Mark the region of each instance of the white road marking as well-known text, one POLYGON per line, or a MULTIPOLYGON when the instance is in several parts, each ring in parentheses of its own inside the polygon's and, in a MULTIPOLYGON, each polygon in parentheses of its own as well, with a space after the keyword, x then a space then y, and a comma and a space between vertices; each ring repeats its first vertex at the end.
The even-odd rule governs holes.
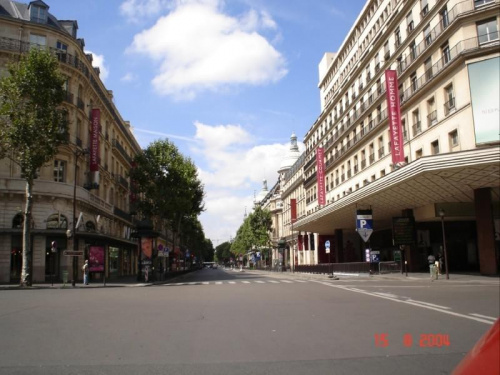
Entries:
POLYGON ((196 285, 199 283, 195 282, 192 282, 188 283, 188 285, 196 285))
POLYGON ((256 280, 255 283, 264 284, 265 282, 264 281, 256 280))
POLYGON ((229 284, 236 284, 236 282, 232 281, 228 281, 229 284))
POLYGON ((246 284, 250 284, 250 282, 248 281, 242 281, 242 283, 246 284))
POLYGON ((421 304, 426 305, 443 309, 450 310, 450 308, 448 307, 438 305, 425 302, 421 301, 419 301, 411 299, 406 300, 409 301, 421 304))
POLYGON ((293 281, 287 280, 279 280, 280 282, 285 283, 293 283, 293 281))
POLYGON ((269 283, 279 284, 281 282, 273 280, 268 280, 268 284, 269 283))
POLYGON ((497 318, 492 317, 479 314, 474 313, 470 313, 470 315, 475 316, 481 318, 490 319, 496 322, 497 318))
POLYGON ((221 285, 224 283, 220 281, 218 281, 214 283, 217 285, 221 285))
POLYGON ((307 283, 309 281, 303 280, 294 280, 297 282, 303 283, 307 283))
POLYGON ((407 304, 436 311, 443 313, 476 321, 487 324, 492 325, 494 324, 494 322, 480 318, 453 312, 451 311, 441 309, 431 306, 416 303, 411 301, 403 300, 381 295, 378 295, 371 292, 367 292, 359 289, 347 288, 343 286, 332 285, 332 284, 326 282, 316 281, 317 283, 331 287, 348 291, 359 293, 378 298, 381 298, 393 301, 395 302, 407 304))
POLYGON ((202 285, 209 285, 209 282, 202 282, 202 285))

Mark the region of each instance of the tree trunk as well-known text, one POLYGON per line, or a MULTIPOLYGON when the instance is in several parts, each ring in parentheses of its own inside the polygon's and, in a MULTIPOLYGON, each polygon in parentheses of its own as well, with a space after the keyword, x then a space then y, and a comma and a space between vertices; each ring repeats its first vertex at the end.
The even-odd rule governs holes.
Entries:
POLYGON ((23 245, 22 268, 20 286, 31 286, 32 277, 30 268, 31 268, 32 253, 31 248, 31 239, 30 235, 32 211, 32 194, 33 180, 29 178, 26 182, 26 196, 24 217, 23 234, 23 245))

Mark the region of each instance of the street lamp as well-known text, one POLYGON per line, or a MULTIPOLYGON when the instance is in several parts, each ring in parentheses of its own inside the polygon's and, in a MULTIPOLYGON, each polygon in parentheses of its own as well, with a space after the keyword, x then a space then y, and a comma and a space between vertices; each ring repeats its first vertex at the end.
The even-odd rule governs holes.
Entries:
MULTIPOLYGON (((74 152, 75 159, 74 168, 74 179, 73 202, 73 213, 72 228, 73 250, 76 251, 78 250, 77 246, 76 237, 76 199, 77 177, 77 169, 78 159, 80 156, 88 154, 90 152, 86 149, 80 149, 77 147, 75 147, 74 152)), ((72 265, 73 269, 72 276, 72 286, 75 287, 76 285, 78 262, 77 256, 73 255, 72 265)))
POLYGON ((445 213, 444 209, 441 208, 439 211, 439 215, 441 218, 442 229, 443 245, 444 257, 445 261, 445 265, 446 279, 449 279, 448 266, 447 254, 446 241, 445 232, 444 221, 445 213))

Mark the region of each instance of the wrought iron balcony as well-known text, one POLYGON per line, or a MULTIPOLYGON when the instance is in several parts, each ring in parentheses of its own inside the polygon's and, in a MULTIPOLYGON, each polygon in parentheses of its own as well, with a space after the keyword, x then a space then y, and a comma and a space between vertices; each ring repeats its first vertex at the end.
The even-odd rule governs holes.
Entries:
POLYGON ((452 98, 444 104, 445 114, 446 115, 450 114, 454 109, 455 111, 455 99, 454 97, 452 98))
POLYGON ((435 110, 430 113, 429 113, 427 117, 428 121, 428 127, 430 127, 436 124, 437 122, 437 110, 435 110))

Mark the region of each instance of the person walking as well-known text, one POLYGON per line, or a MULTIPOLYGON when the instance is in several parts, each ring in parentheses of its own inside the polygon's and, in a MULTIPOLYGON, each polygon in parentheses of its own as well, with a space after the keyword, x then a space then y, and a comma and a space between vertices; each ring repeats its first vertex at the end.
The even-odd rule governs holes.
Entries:
POLYGON ((429 262, 429 270, 431 274, 431 280, 432 282, 435 278, 437 279, 436 275, 435 277, 436 257, 432 254, 427 257, 427 261, 429 262))
POLYGON ((89 267, 88 260, 85 260, 85 263, 82 268, 83 274, 83 279, 84 285, 89 285, 89 267))

